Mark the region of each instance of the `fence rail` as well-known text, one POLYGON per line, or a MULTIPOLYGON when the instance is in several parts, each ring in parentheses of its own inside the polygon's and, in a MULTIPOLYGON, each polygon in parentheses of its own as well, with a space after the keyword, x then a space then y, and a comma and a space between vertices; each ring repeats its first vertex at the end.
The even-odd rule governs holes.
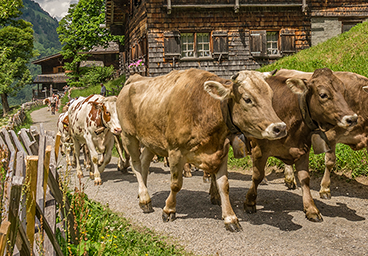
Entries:
POLYGON ((7 150, 9 153, 7 159, 3 159, 8 163, 5 180, 0 183, 0 210, 0 218, 1 222, 0 229, 0 256, 7 255, 38 255, 40 250, 42 255, 63 255, 62 251, 57 241, 55 234, 56 227, 57 205, 59 209, 62 220, 70 237, 72 243, 77 243, 78 231, 74 229, 74 219, 73 214, 70 214, 70 204, 67 197, 63 196, 60 185, 60 181, 57 169, 57 160, 59 155, 60 141, 60 135, 50 131, 44 131, 42 123, 39 129, 33 126, 29 129, 24 128, 17 134, 12 130, 7 130, 3 128, 0 133, 0 147, 7 150), (35 237, 41 237, 41 239, 35 239, 35 237))

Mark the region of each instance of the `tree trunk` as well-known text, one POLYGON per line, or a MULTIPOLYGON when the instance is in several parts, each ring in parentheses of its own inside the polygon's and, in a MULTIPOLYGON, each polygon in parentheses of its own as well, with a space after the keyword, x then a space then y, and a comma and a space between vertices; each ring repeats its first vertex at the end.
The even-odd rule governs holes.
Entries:
POLYGON ((7 98, 7 95, 8 97, 7 93, 2 93, 1 96, 3 111, 3 116, 5 117, 7 115, 10 110, 7 98))

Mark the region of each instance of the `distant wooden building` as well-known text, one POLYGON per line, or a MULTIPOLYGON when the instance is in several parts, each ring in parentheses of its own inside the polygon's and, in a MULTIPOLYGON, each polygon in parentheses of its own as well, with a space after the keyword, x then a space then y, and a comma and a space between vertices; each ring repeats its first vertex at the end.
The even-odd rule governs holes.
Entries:
POLYGON ((106 0, 106 24, 114 35, 125 35, 125 42, 120 53, 120 69, 126 73, 139 73, 149 76, 156 76, 165 74, 175 69, 200 68, 213 72, 224 77, 228 77, 238 71, 247 69, 252 70, 286 56, 311 46, 313 42, 317 43, 328 39, 329 28, 317 24, 333 21, 335 25, 340 24, 339 34, 353 25, 368 18, 367 5, 364 1, 346 1, 340 0, 328 1, 306 0, 210 0, 106 0))
MULTIPOLYGON (((41 75, 39 75, 34 79, 33 83, 37 85, 37 90, 34 91, 33 98, 44 98, 50 96, 50 93, 53 92, 62 91, 64 87, 67 83, 68 76, 63 68, 65 61, 67 62, 68 60, 64 60, 62 54, 56 54, 33 61, 32 63, 37 65, 41 65, 41 75)), ((119 68, 119 48, 118 44, 114 43, 110 43, 108 48, 98 47, 94 47, 90 52, 89 50, 90 55, 87 60, 82 62, 80 65, 81 67, 92 66, 109 66, 113 65, 116 70, 120 69, 119 68)))

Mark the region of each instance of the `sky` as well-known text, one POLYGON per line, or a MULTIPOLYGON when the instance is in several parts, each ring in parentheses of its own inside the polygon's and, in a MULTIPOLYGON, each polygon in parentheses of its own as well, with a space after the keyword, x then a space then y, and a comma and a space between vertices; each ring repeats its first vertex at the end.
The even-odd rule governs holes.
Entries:
POLYGON ((42 8, 50 14, 50 16, 57 18, 59 20, 65 16, 67 14, 70 4, 76 3, 79 1, 77 0, 32 0, 38 3, 42 8))

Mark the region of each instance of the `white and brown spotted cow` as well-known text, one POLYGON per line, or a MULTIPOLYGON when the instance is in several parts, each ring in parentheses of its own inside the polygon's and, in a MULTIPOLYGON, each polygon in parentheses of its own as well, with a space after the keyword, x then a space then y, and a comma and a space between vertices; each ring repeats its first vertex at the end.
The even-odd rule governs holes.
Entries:
POLYGON ((119 135, 121 132, 121 127, 116 112, 116 96, 108 97, 104 97, 100 95, 92 95, 86 98, 80 98, 74 101, 70 106, 68 110, 69 120, 69 130, 74 146, 74 150, 77 166, 77 176, 83 176, 83 175, 79 161, 80 149, 82 144, 86 144, 89 156, 87 159, 91 159, 94 172, 90 171, 90 176, 94 180, 96 185, 102 184, 100 175, 104 170, 105 166, 110 162, 112 151, 114 144, 114 135, 119 135), (99 160, 99 153, 102 155, 99 160))
POLYGON ((60 132, 61 148, 61 153, 65 154, 66 158, 66 162, 70 167, 71 163, 70 158, 70 154, 72 150, 72 142, 69 131, 69 119, 68 112, 64 112, 59 115, 57 123, 57 127, 59 134, 60 132))
POLYGON ((163 211, 162 217, 164 221, 173 221, 176 217, 176 194, 181 190, 183 179, 182 172, 185 162, 192 163, 199 168, 210 173, 214 173, 221 199, 222 215, 227 230, 234 231, 240 231, 241 227, 235 214, 230 204, 229 195, 229 185, 227 175, 227 162, 231 133, 234 129, 260 139, 271 140, 280 139, 286 135, 286 125, 281 121, 272 108, 272 91, 264 79, 272 75, 270 72, 245 71, 240 73, 232 80, 221 78, 214 74, 206 71, 195 69, 173 71, 166 75, 150 78, 133 75, 126 82, 118 97, 117 104, 117 110, 122 130, 122 141, 131 156, 132 168, 137 178, 139 186, 139 205, 145 213, 153 211, 150 196, 147 189, 147 178, 150 162, 155 154, 170 158, 171 185, 171 191, 163 211), (144 150, 140 155, 140 143, 144 145, 144 150))
MULTIPOLYGON (((334 72, 334 75, 342 81, 344 85, 341 92, 343 95, 349 107, 359 115, 358 124, 347 131, 343 128, 336 126, 325 133, 328 140, 330 148, 326 148, 325 161, 325 172, 321 182, 321 187, 319 193, 321 198, 327 199, 331 199, 330 182, 330 172, 336 161, 335 149, 337 143, 342 143, 348 145, 354 150, 359 150, 364 148, 368 149, 368 94, 363 91, 364 87, 368 86, 368 78, 352 72, 338 72, 334 72)), ((275 74, 279 76, 309 79, 313 73, 294 70, 281 69, 275 74)), ((286 166, 285 171, 285 182, 288 187, 292 189, 296 187, 296 182, 292 166, 286 166)), ((321 140, 317 141, 313 146, 316 152, 316 146, 321 145, 321 140)))
POLYGON ((264 170, 267 159, 271 156, 278 158, 287 164, 295 164, 298 173, 298 177, 301 184, 304 210, 308 219, 315 222, 322 221, 322 217, 314 202, 310 192, 309 181, 310 183, 309 168, 309 154, 311 146, 311 138, 313 134, 328 130, 336 126, 346 130, 355 125, 357 121, 357 116, 348 106, 340 90, 344 85, 328 68, 316 70, 310 79, 306 80, 295 78, 287 78, 279 76, 274 76, 267 79, 266 80, 273 90, 274 95, 272 105, 279 117, 286 123, 289 135, 279 140, 268 141, 252 137, 247 137, 250 141, 253 164, 252 184, 246 195, 244 206, 246 212, 250 213, 254 213, 256 209, 257 188, 264 177, 264 170))

